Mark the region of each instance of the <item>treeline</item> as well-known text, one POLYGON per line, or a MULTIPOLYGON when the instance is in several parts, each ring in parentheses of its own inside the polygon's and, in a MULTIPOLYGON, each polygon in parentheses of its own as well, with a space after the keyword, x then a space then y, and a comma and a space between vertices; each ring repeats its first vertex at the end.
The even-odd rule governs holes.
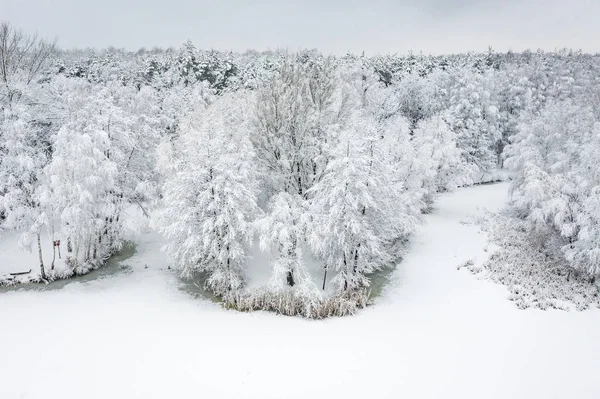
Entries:
MULTIPOLYGON (((595 138, 592 127, 597 119, 599 56, 571 52, 500 54, 494 52, 437 57, 419 55, 326 57, 315 51, 240 54, 198 50, 189 42, 176 51, 61 51, 4 23, 0 43, 13 43, 13 54, 0 53, 2 63, 0 98, 0 206, 2 228, 24 231, 24 244, 37 241, 43 277, 50 274, 43 265, 41 231, 48 231, 50 239, 67 242, 69 272, 80 273, 98 265, 122 247, 124 238, 123 210, 134 205, 153 217, 153 223, 166 236, 171 263, 185 274, 205 273, 208 288, 237 308, 271 308, 292 314, 323 313, 324 303, 332 313, 352 311, 352 303, 362 303, 371 273, 393 263, 437 193, 476 182, 497 179, 505 164, 516 170, 515 203, 538 230, 543 218, 546 238, 561 237, 571 249, 594 241, 593 198, 597 177, 594 154, 583 156, 574 149, 595 138), (530 181, 532 151, 551 151, 558 136, 572 156, 560 159, 564 171, 577 164, 588 177, 584 191, 576 193, 578 209, 588 209, 585 223, 566 231, 545 208, 538 214, 524 189, 530 181), (257 239, 262 250, 272 253, 272 277, 269 286, 254 296, 244 290, 250 244, 257 239), (324 285, 328 275, 341 301, 321 298, 304 265, 307 255, 323 263, 324 285), (35 49, 47 49, 42 61, 35 49)), ((554 177, 559 169, 544 156, 532 157, 542 171, 554 177)), ((591 257, 563 250, 579 270, 591 257)), ((540 191, 553 199, 545 185, 540 191)), ((598 268, 587 268, 588 273, 598 274, 598 268)), ((566 218, 579 219, 575 212, 566 218)))

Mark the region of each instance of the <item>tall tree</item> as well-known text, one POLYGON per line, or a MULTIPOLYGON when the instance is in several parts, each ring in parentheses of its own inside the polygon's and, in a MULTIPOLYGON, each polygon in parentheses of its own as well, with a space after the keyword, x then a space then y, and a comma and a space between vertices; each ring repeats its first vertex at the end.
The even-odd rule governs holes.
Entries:
POLYGON ((176 151, 169 167, 165 171, 169 176, 163 188, 163 206, 155 223, 169 241, 165 248, 174 264, 187 277, 195 272, 207 272, 206 286, 219 296, 243 287, 245 280, 243 271, 253 233, 252 221, 258 211, 256 204, 256 182, 251 150, 247 134, 248 125, 244 114, 245 98, 238 93, 234 95, 224 95, 207 108, 191 114, 182 128, 182 134, 175 144, 176 151))

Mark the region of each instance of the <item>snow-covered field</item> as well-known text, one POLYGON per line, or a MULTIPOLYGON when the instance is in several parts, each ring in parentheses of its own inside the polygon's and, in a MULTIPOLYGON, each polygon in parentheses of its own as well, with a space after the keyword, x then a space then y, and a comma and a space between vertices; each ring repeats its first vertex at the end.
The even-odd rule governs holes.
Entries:
POLYGON ((458 265, 470 259, 480 263, 488 257, 486 238, 475 225, 460 223, 483 208, 498 210, 506 200, 507 183, 463 189, 439 199, 434 212, 426 217, 426 223, 412 240, 410 250, 394 275, 394 281, 373 306, 352 317, 315 321, 263 313, 241 313, 226 310, 207 300, 195 299, 180 289, 176 277, 166 269, 166 259, 160 252, 155 233, 143 234, 137 253, 126 261, 134 271, 84 283, 74 280, 59 290, 39 291, 23 290, 0 293, 0 398, 338 398, 599 398, 598 374, 600 364, 600 310, 579 312, 519 310, 507 299, 508 293, 503 287, 456 270, 458 265))

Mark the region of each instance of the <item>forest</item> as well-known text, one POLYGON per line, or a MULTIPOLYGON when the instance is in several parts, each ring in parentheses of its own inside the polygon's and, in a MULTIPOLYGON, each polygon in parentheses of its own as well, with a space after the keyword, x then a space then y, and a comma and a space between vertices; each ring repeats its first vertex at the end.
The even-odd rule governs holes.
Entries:
MULTIPOLYGON (((169 266, 185 278, 202 275, 205 289, 221 299, 225 307, 242 310, 266 310, 314 318, 354 313, 368 303, 372 275, 399 264, 425 215, 434 210, 438 195, 466 186, 511 181, 507 229, 521 229, 535 250, 543 254, 551 266, 564 265, 569 275, 591 286, 600 275, 600 55, 569 50, 473 53, 438 56, 419 54, 367 56, 363 54, 323 55, 316 50, 239 53, 198 49, 189 41, 177 48, 128 51, 112 48, 101 50, 63 50, 51 41, 22 31, 6 22, 0 26, 0 229, 3 234, 19 234, 21 248, 39 253, 39 264, 20 266, 40 272, 24 278, 0 277, 0 284, 53 281, 87 273, 102 266, 135 237, 135 225, 124 215, 139 212, 164 237, 169 266), (248 277, 256 273, 269 275, 260 287, 247 287, 248 277), (268 265, 254 261, 256 249, 268 256, 268 265)), ((519 265, 526 273, 531 264, 519 265)))

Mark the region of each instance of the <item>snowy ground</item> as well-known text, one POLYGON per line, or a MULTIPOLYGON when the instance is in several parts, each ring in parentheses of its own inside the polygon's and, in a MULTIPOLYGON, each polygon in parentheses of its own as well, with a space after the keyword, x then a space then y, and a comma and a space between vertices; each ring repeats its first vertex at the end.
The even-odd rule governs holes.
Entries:
MULTIPOLYGON (((39 262, 38 253, 33 250, 31 251, 23 251, 19 250, 20 235, 6 232, 0 232, 0 279, 10 273, 17 273, 32 270, 31 274, 39 275, 39 262)), ((50 251, 49 256, 45 253, 44 260, 50 262, 51 260, 52 254, 50 251)), ((35 249, 34 245, 31 249, 35 249)))
MULTIPOLYGON (((38 278, 41 274, 39 256, 35 236, 30 236, 30 243, 29 247, 22 245, 22 233, 6 232, 0 232, 0 281, 10 283, 27 281, 38 278), (14 276, 10 273, 25 273, 14 276)), ((44 231, 41 236, 42 250, 42 256, 44 263, 47 276, 51 270, 53 255, 55 255, 55 260, 54 264, 56 272, 60 272, 70 269, 65 262, 64 254, 66 250, 66 244, 63 243, 60 258, 58 250, 53 254, 54 247, 51 236, 44 231)))
POLYGON ((396 272, 394 281, 375 305, 352 317, 315 321, 269 314, 228 312, 212 302, 193 298, 181 289, 173 274, 165 270, 166 262, 158 247, 154 233, 144 235, 137 254, 125 261, 134 271, 83 283, 74 280, 61 289, 41 292, 28 290, 0 293, 0 398, 334 398, 599 398, 597 375, 600 365, 600 310, 579 312, 519 310, 507 299, 508 293, 503 287, 457 270, 457 265, 471 259, 481 263, 486 257, 486 240, 476 226, 460 223, 483 206, 495 211, 506 200, 507 184, 467 188, 441 198, 418 235, 413 238, 410 251, 396 272))

